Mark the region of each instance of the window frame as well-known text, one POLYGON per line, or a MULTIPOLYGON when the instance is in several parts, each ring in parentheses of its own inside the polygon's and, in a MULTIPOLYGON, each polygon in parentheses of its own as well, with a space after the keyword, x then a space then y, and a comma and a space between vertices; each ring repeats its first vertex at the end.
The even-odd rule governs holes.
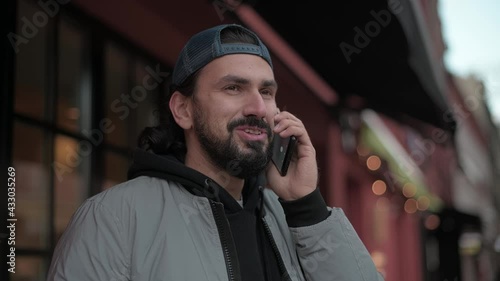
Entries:
MULTIPOLYGON (((44 153, 42 165, 51 165, 54 161, 54 149, 56 136, 63 136, 73 139, 78 142, 86 140, 91 141, 80 132, 75 132, 57 125, 58 80, 59 75, 58 62, 58 54, 59 26, 62 20, 67 18, 76 23, 87 33, 88 39, 87 45, 90 59, 86 67, 89 72, 91 100, 91 112, 80 114, 91 114, 90 120, 91 128, 99 128, 99 123, 105 116, 105 60, 104 47, 109 41, 127 51, 129 59, 133 62, 128 65, 128 88, 133 87, 136 63, 143 61, 154 67, 158 62, 163 70, 172 70, 160 60, 114 31, 98 20, 82 11, 72 3, 60 5, 60 11, 43 27, 47 32, 47 50, 45 79, 47 84, 45 91, 47 93, 44 98, 46 116, 40 119, 15 112, 14 106, 15 94, 15 80, 16 54, 10 44, 5 44, 0 47, 5 49, 0 60, 3 70, 1 89, 5 97, 1 108, 3 121, 0 127, 3 137, 0 144, 0 154, 5 161, 5 170, 13 160, 12 149, 14 145, 13 140, 13 128, 15 123, 31 126, 41 130, 47 136, 44 141, 48 144, 44 153)), ((89 197, 102 191, 101 187, 104 181, 105 155, 110 152, 130 159, 133 152, 133 147, 122 147, 104 142, 94 147, 90 156, 90 167, 89 184, 86 191, 89 197)), ((50 167, 47 199, 50 207, 49 214, 49 239, 47 249, 40 249, 16 247, 16 257, 37 257, 43 259, 46 275, 57 242, 55 236, 55 181, 53 169, 50 167)), ((16 30, 19 21, 18 8, 20 1, 8 0, 3 14, 8 23, 5 28, 8 33, 16 30)), ((161 100, 166 88, 163 80, 154 94, 160 95, 157 100, 161 100)), ((8 271, 4 270, 0 275, 1 280, 11 280, 8 271)), ((36 6, 37 0, 21 0, 36 6)), ((2 213, 2 221, 6 224, 7 214, 2 213)), ((8 249, 7 243, 2 243, 4 250, 8 249)), ((5 254, 1 259, 7 262, 5 254)))

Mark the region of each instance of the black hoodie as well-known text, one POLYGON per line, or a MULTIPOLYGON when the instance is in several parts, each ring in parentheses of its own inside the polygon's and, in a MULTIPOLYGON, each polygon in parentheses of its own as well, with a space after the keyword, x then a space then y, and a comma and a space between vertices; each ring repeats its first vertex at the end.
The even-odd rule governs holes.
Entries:
MULTIPOLYGON (((130 179, 140 176, 150 176, 178 182, 192 194, 206 197, 211 201, 223 203, 225 218, 219 231, 223 244, 227 243, 230 252, 228 256, 231 260, 236 280, 268 281, 281 280, 289 280, 288 274, 281 261, 281 257, 275 246, 270 232, 263 218, 265 214, 262 205, 262 192, 265 185, 265 176, 261 176, 245 180, 245 184, 242 192, 243 202, 243 207, 223 188, 208 177, 197 171, 186 166, 176 158, 170 155, 158 155, 138 149, 134 152, 134 162, 128 172, 128 178, 130 179), (223 226, 229 224, 228 231, 229 235, 225 235, 223 226)), ((303 198, 292 202, 280 201, 284 209, 288 224, 296 227, 314 224, 326 218, 329 212, 318 190, 303 198)))

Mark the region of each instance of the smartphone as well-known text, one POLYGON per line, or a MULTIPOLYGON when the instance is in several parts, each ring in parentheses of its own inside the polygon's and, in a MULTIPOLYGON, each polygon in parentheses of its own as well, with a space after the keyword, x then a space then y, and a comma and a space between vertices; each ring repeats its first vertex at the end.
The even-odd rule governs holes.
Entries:
POLYGON ((280 137, 279 134, 275 134, 273 140, 273 149, 272 160, 277 169, 282 176, 286 176, 287 172, 292 156, 295 150, 295 147, 298 139, 294 136, 292 136, 285 138, 280 137))

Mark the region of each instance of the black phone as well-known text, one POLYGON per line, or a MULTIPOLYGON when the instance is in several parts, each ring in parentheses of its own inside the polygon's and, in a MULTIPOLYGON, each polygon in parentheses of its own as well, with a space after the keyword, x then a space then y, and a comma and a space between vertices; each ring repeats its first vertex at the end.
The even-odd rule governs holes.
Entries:
POLYGON ((294 136, 292 136, 285 138, 280 137, 279 134, 275 134, 273 140, 273 151, 272 160, 277 169, 282 176, 286 175, 292 156, 294 152, 297 141, 297 138, 294 136))

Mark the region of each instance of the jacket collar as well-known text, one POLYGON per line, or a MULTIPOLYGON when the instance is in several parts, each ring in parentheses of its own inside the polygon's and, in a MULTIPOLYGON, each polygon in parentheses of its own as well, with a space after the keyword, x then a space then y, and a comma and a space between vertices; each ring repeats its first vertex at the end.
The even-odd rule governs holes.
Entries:
POLYGON ((209 177, 197 171, 186 166, 179 160, 171 155, 164 155, 156 154, 137 148, 134 152, 133 163, 128 171, 128 179, 132 179, 141 176, 150 176, 178 182, 191 193, 195 195, 205 197, 223 203, 227 212, 237 212, 243 209, 247 210, 254 210, 258 207, 262 193, 258 191, 265 186, 265 178, 264 173, 254 178, 246 179, 242 194, 244 202, 244 207, 242 208, 234 198, 222 187, 209 177))

